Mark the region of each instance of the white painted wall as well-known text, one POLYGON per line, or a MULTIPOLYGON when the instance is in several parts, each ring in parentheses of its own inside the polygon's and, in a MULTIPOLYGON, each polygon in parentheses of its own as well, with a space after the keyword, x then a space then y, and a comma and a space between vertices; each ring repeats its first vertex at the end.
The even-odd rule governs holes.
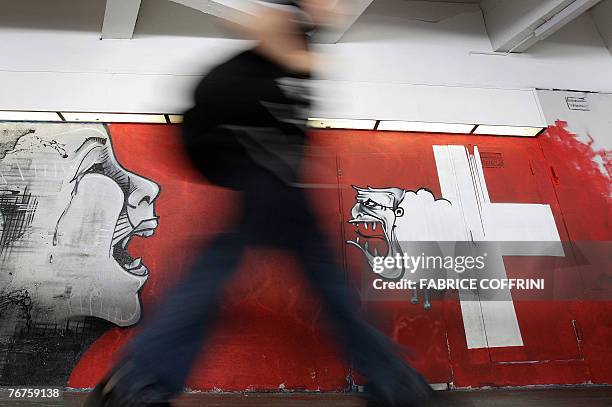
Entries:
MULTIPOLYGON (((375 2, 337 44, 320 46, 331 60, 325 73, 326 82, 320 82, 321 97, 328 102, 318 111, 334 117, 364 117, 367 113, 394 119, 528 125, 544 121, 531 88, 557 88, 612 92, 612 58, 590 16, 586 14, 522 55, 494 56, 480 9, 476 4, 438 3, 386 0, 375 2)), ((227 32, 211 18, 165 0, 145 0, 133 40, 99 40, 105 1, 55 0, 52 5, 46 0, 0 0, 0 109, 37 110, 147 112, 180 112, 190 104, 190 89, 204 70, 249 44, 241 40, 224 38, 227 32)))
POLYGON ((569 131, 577 135, 579 139, 585 143, 592 144, 593 149, 598 150, 607 150, 612 151, 612 94, 596 94, 580 92, 556 91, 551 91, 541 90, 537 92, 543 109, 547 123, 552 126, 559 120, 567 122, 569 131), (569 108, 567 98, 584 98, 586 101, 585 110, 573 110, 569 108))
POLYGON ((472 124, 519 125, 538 127, 545 127, 546 123, 539 107, 536 91, 532 89, 512 89, 441 85, 418 85, 403 83, 323 80, 315 83, 321 97, 313 112, 314 117, 387 120, 394 120, 472 124))

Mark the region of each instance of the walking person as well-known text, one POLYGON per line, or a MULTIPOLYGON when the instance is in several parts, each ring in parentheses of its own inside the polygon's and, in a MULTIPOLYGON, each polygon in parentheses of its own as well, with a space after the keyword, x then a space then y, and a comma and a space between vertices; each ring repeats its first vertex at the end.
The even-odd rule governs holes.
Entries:
POLYGON ((317 57, 309 48, 309 34, 324 17, 329 7, 329 0, 302 0, 260 7, 257 20, 242 27, 259 43, 252 49, 244 52, 213 69, 196 88, 194 107, 185 113, 183 129, 186 150, 197 168, 213 183, 240 191, 242 196, 242 213, 234 231, 219 235, 198 257, 191 270, 159 307, 153 319, 127 347, 123 357, 95 389, 86 402, 87 407, 165 406, 182 392, 192 366, 208 334, 218 308, 222 286, 235 270, 247 246, 271 246, 291 251, 300 262, 308 281, 320 295, 338 340, 346 351, 346 358, 356 370, 368 379, 367 396, 371 406, 414 406, 430 397, 431 389, 422 376, 398 356, 397 347, 384 335, 366 323, 359 314, 359 299, 357 293, 348 287, 310 207, 304 186, 300 182, 300 167, 306 136, 306 123, 309 100, 307 85, 317 57))

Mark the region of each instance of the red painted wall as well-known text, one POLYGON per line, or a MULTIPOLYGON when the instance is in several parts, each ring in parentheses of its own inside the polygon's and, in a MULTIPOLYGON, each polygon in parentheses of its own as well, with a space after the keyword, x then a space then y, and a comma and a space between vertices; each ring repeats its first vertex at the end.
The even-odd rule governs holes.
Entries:
MULTIPOLYGON (((612 241, 610 183, 593 162, 590 148, 576 140, 560 122, 539 138, 526 138, 390 133, 367 131, 317 131, 312 136, 313 153, 306 163, 305 178, 314 183, 340 184, 341 188, 312 190, 312 201, 347 273, 347 281, 356 284, 363 265, 363 257, 344 243, 355 195, 350 184, 411 189, 428 188, 438 197, 440 193, 432 146, 450 144, 503 154, 503 168, 483 168, 492 202, 550 204, 562 240, 571 242, 570 256, 584 255, 583 241, 602 241, 602 250, 609 250, 612 241)), ((572 278, 585 294, 579 301, 514 302, 525 347, 468 350, 458 301, 435 301, 431 311, 407 302, 364 303, 374 323, 398 342, 416 351, 412 362, 432 382, 452 383, 458 387, 585 383, 612 383, 612 301, 588 300, 599 287, 593 277, 609 264, 585 264, 581 269, 571 268, 572 278)), ((290 256, 273 250, 250 250, 226 292, 215 336, 208 342, 187 386, 202 390, 277 390, 281 384, 288 389, 345 390, 350 371, 340 360, 332 338, 327 335, 319 301, 308 288, 290 256)), ((129 252, 146 258, 151 274, 142 294, 145 315, 188 267, 194 250, 230 224, 240 202, 238 195, 206 184, 182 159, 177 127, 154 125, 109 125, 116 156, 123 166, 158 183, 162 187, 156 208, 161 221, 155 236, 130 243, 129 252)), ((106 371, 127 339, 139 330, 114 328, 91 347, 72 373, 70 387, 92 387, 106 371)), ((528 258, 509 258, 505 260, 508 276, 517 276, 531 268, 528 258)))

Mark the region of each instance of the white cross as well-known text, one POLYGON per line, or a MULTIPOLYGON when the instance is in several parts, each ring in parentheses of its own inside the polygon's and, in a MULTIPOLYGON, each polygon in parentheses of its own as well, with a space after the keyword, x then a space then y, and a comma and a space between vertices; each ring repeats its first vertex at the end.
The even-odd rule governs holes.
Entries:
MULTIPOLYGON (((545 256, 564 256, 553 214, 549 205, 536 204, 491 203, 477 146, 472 156, 464 146, 449 145, 433 147, 442 196, 453 204, 452 219, 447 220, 453 224, 445 226, 445 240, 487 242, 516 242, 520 244, 508 246, 499 246, 488 252, 487 263, 488 278, 507 278, 502 255, 545 256), (518 242, 551 242, 551 245, 525 245, 518 242)), ((460 291, 461 307, 468 349, 515 346, 524 346, 511 294, 509 290, 502 293, 502 301, 481 301, 482 294, 465 291, 460 291)))

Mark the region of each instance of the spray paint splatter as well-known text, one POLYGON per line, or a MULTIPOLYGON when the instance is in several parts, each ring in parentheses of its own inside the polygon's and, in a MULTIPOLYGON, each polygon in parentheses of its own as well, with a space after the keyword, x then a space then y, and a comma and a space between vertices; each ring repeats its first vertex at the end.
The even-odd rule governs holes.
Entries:
POLYGON ((599 150, 594 149, 594 140, 589 135, 587 142, 581 142, 579 136, 568 131, 568 123, 565 121, 557 120, 554 126, 550 126, 542 137, 542 141, 548 144, 545 150, 548 159, 554 160, 555 166, 564 167, 566 173, 571 173, 573 177, 587 180, 587 185, 591 187, 595 186, 597 191, 608 197, 612 198, 612 184, 609 182, 612 175, 612 151, 603 149, 599 150))

